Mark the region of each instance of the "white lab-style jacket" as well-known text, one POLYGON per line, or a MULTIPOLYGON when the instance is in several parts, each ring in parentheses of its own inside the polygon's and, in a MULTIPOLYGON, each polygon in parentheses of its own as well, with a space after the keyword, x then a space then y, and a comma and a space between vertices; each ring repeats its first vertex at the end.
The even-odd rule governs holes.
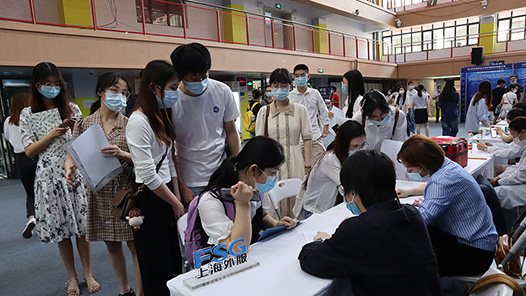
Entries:
MULTIPOLYGON (((403 111, 399 110, 398 120, 394 129, 394 134, 393 129, 395 122, 396 112, 397 108, 389 105, 389 118, 386 124, 381 126, 378 126, 368 120, 365 120, 365 126, 366 140, 368 144, 368 149, 372 149, 380 151, 383 140, 388 139, 403 142, 407 139, 407 122, 405 114, 403 111)), ((362 124, 362 113, 361 111, 354 115, 352 119, 362 124)))

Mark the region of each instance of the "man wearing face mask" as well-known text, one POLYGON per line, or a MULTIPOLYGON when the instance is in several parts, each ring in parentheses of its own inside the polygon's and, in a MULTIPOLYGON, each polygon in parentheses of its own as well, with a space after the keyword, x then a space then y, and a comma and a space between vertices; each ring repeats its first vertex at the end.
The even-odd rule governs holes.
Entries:
POLYGON ((472 176, 458 164, 445 157, 444 150, 432 140, 421 135, 415 135, 404 142, 398 154, 398 159, 407 169, 407 173, 411 179, 418 181, 428 181, 420 186, 406 190, 398 189, 397 194, 401 198, 411 195, 423 195, 424 199, 419 209, 427 226, 433 247, 438 260, 440 276, 474 275, 483 273, 487 270, 493 261, 498 235, 493 221, 493 217, 480 187, 472 176))
POLYGON ((270 85, 268 86, 266 86, 264 94, 262 96, 261 102, 261 106, 265 106, 270 104, 273 102, 272 89, 270 85))
POLYGON ((413 134, 416 132, 416 126, 414 116, 414 111, 412 107, 414 101, 414 97, 418 94, 417 90, 415 89, 413 81, 409 81, 408 84, 408 89, 406 94, 406 98, 404 102, 403 108, 400 108, 403 110, 407 117, 407 125, 409 129, 409 132, 413 134))
MULTIPOLYGON (((351 284, 354 295, 421 295, 426 296, 441 295, 438 272, 438 265, 421 214, 412 205, 400 205, 395 192, 396 177, 394 167, 390 158, 381 152, 372 150, 357 151, 344 162, 339 175, 341 184, 338 189, 343 196, 347 208, 353 216, 343 221, 332 236, 320 231, 314 238, 314 242, 304 245, 298 257, 302 270, 317 277, 326 278, 338 278, 351 284)), ((343 295, 342 291, 334 291, 333 295, 343 295)))
POLYGON ((523 102, 524 100, 523 93, 524 95, 524 90, 523 86, 518 83, 517 80, 517 76, 514 74, 512 74, 509 79, 510 79, 510 85, 516 85, 517 87, 516 95, 519 102, 523 102))
POLYGON ((352 119, 360 123, 364 126, 367 136, 367 140, 369 149, 380 150, 382 143, 385 139, 389 139, 403 142, 407 137, 407 125, 404 112, 395 107, 388 105, 383 94, 378 91, 373 91, 366 94, 363 98, 361 112, 355 114, 355 115, 352 119))
MULTIPOLYGON (((308 112, 312 131, 312 145, 311 164, 313 164, 326 150, 321 139, 327 136, 328 132, 329 124, 328 110, 322 97, 318 90, 308 87, 307 83, 310 78, 308 67, 303 64, 299 64, 294 67, 293 76, 297 87, 289 94, 289 99, 293 102, 305 106, 308 112)), ((302 151, 304 150, 302 145, 302 151)))
POLYGON ((211 57, 207 48, 198 43, 192 43, 179 46, 171 53, 171 61, 181 80, 179 88, 179 99, 172 109, 172 116, 177 135, 178 175, 178 181, 183 203, 186 207, 193 198, 203 190, 212 174, 220 165, 226 155, 225 150, 227 144, 231 155, 238 155, 240 148, 240 139, 234 122, 240 115, 230 88, 225 84, 208 77, 211 66, 211 57))

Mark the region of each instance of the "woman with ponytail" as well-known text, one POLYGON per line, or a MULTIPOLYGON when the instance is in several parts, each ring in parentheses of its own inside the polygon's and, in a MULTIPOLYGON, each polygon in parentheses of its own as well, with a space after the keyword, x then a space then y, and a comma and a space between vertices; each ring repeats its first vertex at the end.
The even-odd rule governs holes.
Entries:
POLYGON ((248 142, 236 157, 229 157, 224 160, 219 168, 212 175, 204 191, 200 194, 198 202, 198 209, 202 228, 208 237, 208 245, 227 244, 239 238, 245 239, 247 250, 250 243, 257 241, 259 230, 285 225, 291 229, 297 223, 287 216, 278 221, 268 215, 262 204, 268 205, 269 201, 262 194, 271 190, 277 182, 277 173, 285 160, 284 149, 277 141, 264 136, 257 136, 248 142), (232 222, 225 212, 224 197, 221 193, 221 188, 229 188, 235 201, 235 218, 232 222), (254 194, 254 189, 258 190, 263 200, 259 201, 251 201, 254 194))
POLYGON ((176 220, 185 213, 183 209, 177 184, 177 176, 173 159, 173 145, 175 138, 175 131, 171 119, 171 108, 177 100, 177 90, 179 82, 177 74, 171 65, 164 61, 155 60, 149 63, 144 70, 141 80, 139 94, 134 110, 129 119, 126 131, 126 138, 136 174, 136 183, 146 184, 136 203, 136 207, 141 210, 144 217, 144 221, 139 230, 133 233, 136 250, 141 273, 144 295, 169 295, 169 291, 165 283, 174 276, 181 273, 181 259, 177 233, 176 220))

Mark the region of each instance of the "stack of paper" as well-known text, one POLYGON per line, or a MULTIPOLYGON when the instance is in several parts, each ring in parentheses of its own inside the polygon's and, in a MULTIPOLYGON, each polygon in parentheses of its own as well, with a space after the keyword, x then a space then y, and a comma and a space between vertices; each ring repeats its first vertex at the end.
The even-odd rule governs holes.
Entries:
POLYGON ((123 169, 119 161, 116 157, 105 157, 101 150, 101 149, 110 145, 100 125, 96 124, 89 128, 72 142, 67 148, 68 152, 73 159, 77 167, 83 176, 87 184, 93 191, 97 191, 121 173, 123 169))

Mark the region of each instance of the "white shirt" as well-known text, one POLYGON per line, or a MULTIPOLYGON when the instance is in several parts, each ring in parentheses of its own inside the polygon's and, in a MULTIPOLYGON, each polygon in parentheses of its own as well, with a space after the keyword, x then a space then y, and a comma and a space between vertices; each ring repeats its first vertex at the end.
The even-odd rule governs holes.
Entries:
POLYGON ((151 190, 155 190, 164 183, 169 183, 172 177, 177 177, 171 154, 171 148, 168 148, 168 152, 160 168, 158 173, 156 173, 156 167, 166 150, 166 145, 162 142, 158 141, 153 131, 145 114, 139 111, 134 111, 130 117, 126 129, 126 139, 134 166, 137 183, 143 183, 151 190))
POLYGON ((407 92, 405 101, 403 106, 404 106, 403 110, 406 111, 408 110, 404 108, 408 108, 408 109, 412 108, 412 105, 414 101, 414 97, 417 96, 417 92, 414 88, 413 90, 408 90, 407 92))
MULTIPOLYGON (((514 165, 508 166, 503 173, 498 176, 500 177, 499 184, 502 185, 513 185, 526 184, 526 149, 523 149, 521 157, 519 163, 514 165)), ((526 140, 519 142, 518 146, 526 146, 526 140)))
POLYGON ((211 175, 220 165, 225 156, 226 134, 224 128, 224 122, 230 122, 241 116, 236 106, 233 95, 229 87, 223 83, 209 78, 208 86, 204 93, 196 97, 188 96, 179 89, 179 99, 172 109, 172 114, 177 136, 178 163, 183 179, 188 187, 206 186, 211 175))
MULTIPOLYGON (((209 237, 208 244, 214 245, 218 245, 220 241, 230 236, 231 230, 234 224, 234 222, 226 215, 225 208, 221 201, 209 192, 201 194, 198 205, 198 209, 202 227, 205 232, 209 237)), ((250 216, 251 220, 255 216, 257 209, 261 206, 261 202, 259 202, 249 201, 250 211, 250 216)))
POLYGON ((491 146, 487 147, 486 152, 493 154, 494 156, 506 159, 510 159, 520 157, 526 147, 522 145, 519 145, 513 142, 509 143, 501 143, 499 142, 494 144, 491 146))
POLYGON ((415 106, 413 107, 416 109, 426 109, 427 107, 428 98, 429 98, 427 93, 422 92, 422 96, 418 96, 418 94, 416 94, 413 98, 415 106))
POLYGON ((22 139, 19 127, 9 122, 10 117, 7 117, 7 118, 4 123, 4 136, 6 140, 10 142, 14 149, 14 153, 23 153, 25 152, 24 147, 22 143, 22 139))
MULTIPOLYGON (((396 109, 395 107, 389 106, 389 118, 386 124, 382 126, 378 126, 368 120, 365 121, 365 126, 366 140, 368 144, 368 149, 376 150, 380 151, 381 145, 384 139, 391 139, 397 141, 404 142, 407 137, 407 122, 404 111, 399 111, 399 115, 394 134, 393 136, 393 127, 395 123, 396 109)), ((362 124, 362 116, 361 112, 356 114, 352 119, 362 124)))
POLYGON ((324 101, 321 95, 318 90, 308 87, 305 93, 303 94, 296 88, 290 93, 288 98, 293 102, 305 106, 308 112, 311 125, 312 133, 312 139, 316 140, 320 138, 322 133, 321 127, 329 124, 328 110, 324 101))
POLYGON ((304 209, 313 213, 320 213, 332 208, 335 204, 337 193, 337 187, 340 183, 340 176, 341 164, 335 153, 333 151, 329 151, 315 164, 309 176, 307 183, 307 188, 304 197, 304 209))
MULTIPOLYGON (((361 113, 361 103, 363 99, 363 95, 359 95, 356 100, 353 106, 353 116, 359 113, 361 113)), ((344 115, 347 113, 348 107, 348 100, 347 98, 344 102, 344 106, 342 110, 344 115)))

